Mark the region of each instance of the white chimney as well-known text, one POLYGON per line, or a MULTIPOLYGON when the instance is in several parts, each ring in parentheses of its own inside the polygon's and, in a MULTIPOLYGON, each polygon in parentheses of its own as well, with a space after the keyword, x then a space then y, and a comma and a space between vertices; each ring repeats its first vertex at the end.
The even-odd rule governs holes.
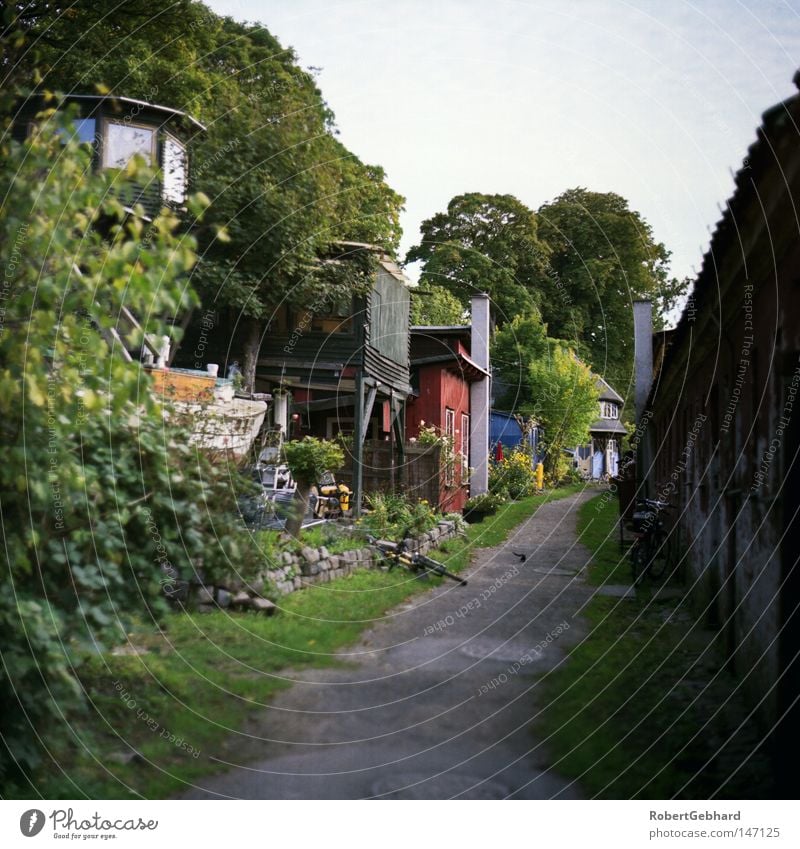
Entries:
MULTIPOLYGON (((487 377, 470 385, 470 465, 473 469, 470 481, 470 496, 482 494, 488 491, 489 422, 490 416, 490 378, 487 377)), ((490 309, 490 300, 488 294, 480 293, 471 298, 471 359, 483 369, 489 371, 490 309)))
POLYGON ((633 304, 634 332, 634 395, 636 424, 640 423, 650 391, 653 375, 652 316, 652 303, 648 300, 636 300, 633 304))

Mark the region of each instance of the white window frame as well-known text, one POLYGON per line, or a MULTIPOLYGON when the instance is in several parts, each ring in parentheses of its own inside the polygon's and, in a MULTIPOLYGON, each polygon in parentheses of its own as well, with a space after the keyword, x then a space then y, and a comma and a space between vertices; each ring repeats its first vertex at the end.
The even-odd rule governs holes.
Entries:
POLYGON ((461 483, 465 483, 468 475, 469 463, 469 446, 470 424, 470 415, 462 412, 461 417, 460 451, 461 461, 461 483))
POLYGON ((123 165, 119 165, 115 163, 109 163, 107 160, 110 148, 109 141, 109 131, 111 126, 117 126, 129 129, 140 129, 148 131, 151 135, 150 166, 155 168, 158 164, 157 149, 158 134, 157 128, 151 125, 140 123, 127 122, 114 120, 108 120, 104 122, 102 140, 103 138, 103 145, 102 158, 103 168, 115 168, 120 169, 126 167, 127 162, 123 165))
POLYGON ((444 434, 449 441, 449 453, 452 461, 445 463, 445 484, 452 487, 455 483, 454 466, 455 436, 455 410, 446 406, 445 411, 445 421, 444 434))

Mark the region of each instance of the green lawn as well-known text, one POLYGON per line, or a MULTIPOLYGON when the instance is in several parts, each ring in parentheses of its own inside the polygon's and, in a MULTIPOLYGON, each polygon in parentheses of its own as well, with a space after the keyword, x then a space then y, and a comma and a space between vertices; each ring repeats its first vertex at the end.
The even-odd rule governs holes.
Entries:
MULTIPOLYGON (((590 635, 571 651, 567 663, 543 679, 538 694, 543 708, 534 727, 537 738, 544 738, 557 772, 577 780, 587 796, 605 798, 707 798, 714 794, 724 798, 767 798, 774 789, 768 764, 757 750, 758 730, 751 724, 738 734, 734 733, 747 714, 736 688, 740 682, 721 671, 713 634, 703 629, 680 599, 656 602, 652 588, 644 587, 634 601, 596 596, 585 611, 590 624, 590 635)), ((582 541, 596 552, 588 577, 592 584, 630 582, 630 571, 624 558, 620 558, 616 532, 617 502, 599 497, 583 504, 578 522, 582 541)))
MULTIPOLYGON (((247 717, 264 705, 274 693, 292 683, 281 676, 282 670, 338 663, 334 652, 359 638, 361 631, 408 597, 434 586, 440 579, 419 580, 407 572, 364 570, 330 583, 300 591, 280 600, 280 611, 273 617, 220 613, 170 616, 165 635, 143 627, 132 634, 132 643, 148 651, 134 656, 103 655, 94 657, 79 669, 89 706, 85 714, 68 718, 47 741, 52 760, 32 783, 45 798, 162 798, 179 792, 186 782, 220 768, 211 758, 228 758, 232 731, 241 728, 247 717)), ((457 572, 467 565, 474 549, 499 544, 515 526, 548 500, 564 497, 582 489, 575 485, 505 505, 497 514, 467 529, 467 537, 451 541, 432 554, 457 572)), ((9 795, 30 796, 30 788, 20 787, 9 795)))

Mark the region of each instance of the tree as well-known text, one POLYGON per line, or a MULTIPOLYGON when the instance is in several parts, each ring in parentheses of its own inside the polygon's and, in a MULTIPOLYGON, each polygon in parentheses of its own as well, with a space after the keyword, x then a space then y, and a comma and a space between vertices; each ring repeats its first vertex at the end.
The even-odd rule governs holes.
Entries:
POLYGON ((470 193, 457 196, 451 200, 445 213, 439 213, 421 224, 421 243, 408 251, 407 260, 423 262, 421 284, 442 286, 456 296, 463 307, 467 307, 470 297, 477 292, 487 292, 492 300, 492 311, 495 322, 500 325, 538 305, 541 283, 547 269, 548 248, 539 237, 537 219, 534 213, 513 196, 470 193))
POLYGON ((411 325, 441 326, 453 326, 466 324, 465 311, 461 302, 446 287, 427 284, 411 290, 411 325))
POLYGON ((545 448, 545 474, 549 484, 556 485, 565 471, 564 448, 577 446, 587 441, 589 427, 597 419, 599 394, 592 371, 560 340, 549 340, 548 355, 531 361, 528 368, 530 398, 520 405, 521 412, 537 421, 545 433, 540 444, 545 448))
POLYGON ((546 327, 543 323, 538 311, 533 310, 525 314, 516 316, 493 335, 491 347, 491 360, 493 372, 493 391, 499 408, 514 411, 522 404, 531 404, 535 399, 530 370, 531 363, 548 356, 549 350, 546 327))
MULTIPOLYGON (((192 575, 201 562, 207 579, 230 567, 228 557, 242 567, 250 556, 233 528, 236 480, 187 445, 186 436, 167 427, 150 388, 151 379, 137 363, 127 362, 113 334, 122 306, 149 318, 144 331, 158 338, 167 329, 160 317, 186 308, 196 298, 186 287, 186 277, 195 260, 194 239, 180 230, 177 218, 166 211, 149 223, 126 213, 121 202, 128 185, 151 178, 141 161, 134 161, 123 174, 93 173, 89 150, 75 141, 64 113, 56 113, 23 145, 0 139, 0 263, 4 270, 0 319, 0 440, 3 446, 0 483, 5 592, 0 595, 0 638, 4 660, 0 673, 0 774, 34 766, 39 758, 38 732, 82 706, 75 672, 86 655, 124 640, 133 616, 157 622, 166 609, 165 590, 192 575)), ((4 129, 8 127, 9 102, 0 103, 4 129)), ((126 345, 141 345, 141 333, 130 333, 126 345)), ((199 215, 200 203, 190 199, 190 210, 199 215)))
POLYGON ((295 537, 299 537, 303 519, 308 509, 312 487, 318 483, 325 472, 337 470, 344 464, 344 452, 340 444, 323 439, 307 436, 303 440, 288 442, 284 447, 287 463, 297 484, 292 513, 286 523, 286 531, 295 537))
POLYGON ((365 263, 325 263, 340 240, 376 243, 391 251, 400 237, 399 214, 404 200, 386 185, 382 168, 364 164, 335 138, 334 117, 310 73, 298 67, 296 56, 264 28, 218 16, 201 3, 185 0, 155 10, 146 0, 79 0, 66 8, 43 2, 16 7, 15 29, 36 49, 18 49, 2 67, 21 79, 32 79, 36 68, 42 68, 42 87, 69 92, 92 92, 98 83, 117 94, 161 103, 187 111, 208 126, 193 144, 192 184, 212 199, 202 227, 197 229, 200 258, 191 278, 206 307, 223 313, 242 353, 245 383, 252 388, 263 325, 281 303, 308 304, 308 293, 334 299, 370 285, 365 263), (226 242, 218 237, 221 227, 230 236, 226 242))
POLYGON ((669 252, 662 243, 656 242, 649 224, 618 194, 592 192, 580 187, 567 191, 538 210, 539 232, 550 248, 550 271, 543 280, 542 315, 551 335, 573 340, 588 361, 624 394, 631 380, 633 353, 632 301, 639 298, 649 298, 655 301, 655 322, 658 327, 689 283, 668 278, 669 252))

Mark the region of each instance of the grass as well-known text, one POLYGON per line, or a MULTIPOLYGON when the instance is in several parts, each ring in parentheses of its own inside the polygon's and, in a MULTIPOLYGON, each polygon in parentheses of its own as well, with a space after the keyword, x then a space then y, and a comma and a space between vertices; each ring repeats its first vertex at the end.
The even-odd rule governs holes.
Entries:
MULTIPOLYGON (((545 738, 556 771, 577 780, 588 796, 603 798, 768 798, 774 787, 766 757, 757 750, 758 736, 752 725, 734 733, 747 714, 732 678, 720 670, 713 635, 702 628, 678 599, 661 602, 646 587, 633 601, 596 596, 586 610, 590 634, 570 652, 568 662, 543 679, 539 693, 545 706, 537 721, 536 735, 545 738)), ((588 577, 592 584, 630 582, 630 572, 625 558, 620 558, 615 526, 618 508, 616 500, 599 497, 583 504, 578 519, 582 542, 596 552, 588 577)))
MULTIPOLYGON (((85 714, 69 718, 46 740, 52 761, 32 783, 44 798, 163 798, 178 793, 192 780, 221 768, 215 758, 230 760, 232 746, 246 747, 240 757, 255 756, 245 737, 236 739, 235 732, 278 691, 292 684, 283 671, 338 664, 337 650, 357 640, 362 631, 408 597, 436 585, 441 579, 417 580, 406 572, 367 570, 284 597, 275 616, 218 613, 171 615, 166 634, 141 626, 131 636, 131 643, 147 652, 138 655, 97 655, 80 667, 80 678, 90 706, 85 714)), ((494 515, 468 528, 466 537, 450 541, 433 555, 456 571, 466 567, 475 549, 496 545, 544 502, 580 491, 575 485, 505 505, 494 515)), ((15 788, 14 796, 30 796, 30 788, 15 788)))

